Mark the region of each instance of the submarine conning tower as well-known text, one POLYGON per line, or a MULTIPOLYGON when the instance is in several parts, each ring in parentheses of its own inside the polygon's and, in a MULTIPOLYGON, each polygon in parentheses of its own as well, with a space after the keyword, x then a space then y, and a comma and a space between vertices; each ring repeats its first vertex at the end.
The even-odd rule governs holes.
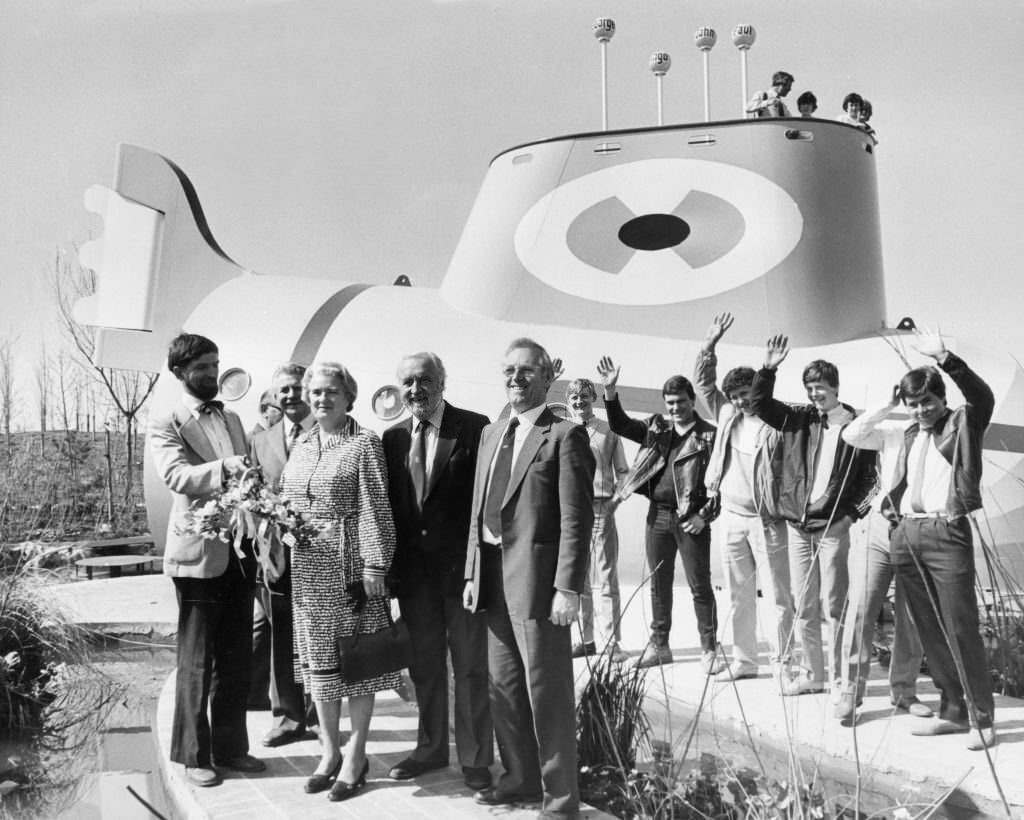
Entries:
POLYGON ((712 315, 727 309, 736 315, 733 343, 760 344, 772 333, 787 332, 795 346, 819 346, 869 335, 883 327, 886 316, 875 159, 875 139, 864 131, 838 122, 808 118, 738 120, 579 134, 529 143, 505 151, 493 158, 442 283, 441 296, 456 308, 497 319, 683 338, 698 337, 712 315))

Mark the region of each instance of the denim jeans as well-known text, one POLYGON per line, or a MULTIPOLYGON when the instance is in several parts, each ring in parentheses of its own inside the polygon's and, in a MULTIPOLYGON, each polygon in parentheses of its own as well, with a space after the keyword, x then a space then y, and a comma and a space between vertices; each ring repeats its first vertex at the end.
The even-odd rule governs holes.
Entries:
MULTIPOLYGON (((863 697, 868 677, 875 625, 895 572, 890 549, 890 523, 880 512, 873 510, 867 519, 863 538, 853 537, 849 557, 849 603, 844 625, 843 660, 843 691, 863 697)), ((916 681, 920 671, 923 649, 907 605, 903 587, 897 583, 894 601, 894 629, 892 653, 889 670, 890 691, 893 699, 916 696, 916 681)))
POLYGON ((680 554, 693 601, 702 651, 713 651, 717 645, 717 609, 710 576, 710 527, 706 526, 698 535, 682 532, 679 519, 674 509, 669 509, 652 504, 647 515, 646 552, 649 569, 652 573, 651 586, 652 607, 651 644, 667 647, 672 623, 673 589, 676 552, 680 554))
POLYGON ((808 532, 789 524, 788 528, 791 580, 795 603, 796 632, 801 645, 800 666, 806 680, 826 683, 822 635, 823 601, 826 608, 825 616, 831 627, 830 680, 838 680, 841 676, 843 621, 848 589, 848 571, 849 533, 828 535, 826 530, 808 532))

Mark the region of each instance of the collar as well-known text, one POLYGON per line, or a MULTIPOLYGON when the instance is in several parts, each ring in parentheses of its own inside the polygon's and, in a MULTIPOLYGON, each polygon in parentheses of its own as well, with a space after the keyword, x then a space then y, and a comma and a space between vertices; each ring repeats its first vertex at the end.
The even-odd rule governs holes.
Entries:
POLYGON ((925 431, 925 430, 935 437, 941 436, 950 417, 953 411, 947 406, 945 413, 929 428, 922 428, 918 423, 918 432, 925 431))
POLYGON ((841 403, 824 414, 828 420, 830 427, 840 427, 852 419, 854 415, 841 403))
POLYGON ((584 420, 583 419, 577 420, 571 414, 568 418, 579 425, 589 429, 593 429, 597 420, 596 415, 592 415, 588 418, 584 420))
POLYGON ((536 426, 539 417, 547 407, 545 403, 543 403, 520 414, 516 414, 513 410, 510 416, 518 419, 521 426, 536 426))
MULTIPOLYGON (((299 425, 303 433, 307 432, 313 427, 315 420, 311 410, 303 419, 298 422, 299 425)), ((292 422, 286 415, 283 419, 285 432, 289 434, 293 426, 296 422, 292 422)))
POLYGON ((199 409, 206 401, 195 396, 186 390, 183 390, 181 398, 182 403, 194 419, 198 420, 201 414, 199 409))
POLYGON ((681 427, 678 426, 674 423, 671 424, 671 428, 678 436, 684 437, 692 430, 693 430, 697 423, 696 415, 693 420, 688 424, 681 427))

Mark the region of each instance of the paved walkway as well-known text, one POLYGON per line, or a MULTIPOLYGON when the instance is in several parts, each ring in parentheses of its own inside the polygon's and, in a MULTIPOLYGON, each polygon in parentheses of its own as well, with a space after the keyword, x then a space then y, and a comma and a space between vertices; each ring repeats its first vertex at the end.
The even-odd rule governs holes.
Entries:
MULTIPOLYGON (((672 645, 677 663, 649 671, 647 711, 656 738, 665 742, 678 760, 687 746, 689 762, 709 754, 722 766, 761 767, 768 780, 791 783, 817 781, 832 800, 854 800, 859 787, 861 810, 868 814, 899 802, 918 806, 946 796, 950 817, 1005 817, 996 783, 1000 784, 1014 817, 1024 817, 1024 701, 997 697, 996 723, 1000 741, 989 754, 967 751, 963 735, 921 739, 909 733, 921 719, 891 713, 886 682, 875 668, 857 725, 852 731, 837 724, 828 694, 782 699, 768 675, 730 685, 709 681, 700 674, 694 617, 686 589, 677 586, 672 645)), ((367 791, 345 804, 332 804, 322 795, 304 795, 301 786, 320 756, 315 739, 271 750, 258 743, 270 723, 269 712, 249 712, 251 752, 267 761, 268 771, 255 776, 231 775, 220 788, 193 789, 183 780, 181 767, 167 762, 167 741, 174 681, 167 682, 155 723, 169 793, 182 818, 281 817, 437 818, 500 817, 507 820, 535 817, 538 806, 491 810, 474 804, 456 769, 442 770, 414 781, 396 783, 386 778, 386 771, 412 748, 415 738, 415 707, 392 694, 379 697, 369 740, 370 780, 367 791)), ((176 608, 171 582, 157 575, 80 582, 56 588, 80 621, 110 632, 162 641, 173 636, 176 608)), ((645 641, 650 602, 641 590, 626 609, 623 621, 624 646, 637 654, 645 641)), ((939 699, 929 681, 919 680, 921 698, 934 707, 939 699)), ((586 661, 576 661, 579 685, 587 678, 586 661)), ((718 597, 723 621, 728 602, 718 597)), ((591 809, 586 818, 603 816, 591 809)))

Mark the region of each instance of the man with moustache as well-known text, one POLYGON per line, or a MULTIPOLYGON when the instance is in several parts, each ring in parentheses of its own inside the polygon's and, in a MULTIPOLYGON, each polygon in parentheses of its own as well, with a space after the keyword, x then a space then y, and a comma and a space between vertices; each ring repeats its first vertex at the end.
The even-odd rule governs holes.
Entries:
POLYGON ((382 439, 388 471, 389 496, 396 524, 397 542, 390 580, 412 640, 411 673, 419 711, 417 747, 388 773, 393 780, 406 780, 449 765, 448 652, 452 659, 456 748, 466 786, 477 791, 491 786, 490 766, 493 761, 493 737, 487 686, 487 627, 485 615, 464 610, 461 599, 474 477, 480 434, 489 421, 486 416, 450 405, 444 398, 446 369, 435 353, 423 352, 403 357, 396 370, 403 403, 412 416, 386 430, 382 439))
POLYGON ((252 637, 253 583, 257 564, 251 554, 241 560, 231 545, 219 539, 179 533, 191 503, 207 501, 248 468, 245 435, 239 418, 214 399, 218 391, 219 357, 217 345, 201 335, 183 333, 171 341, 166 365, 183 386, 181 400, 168 415, 153 417, 148 428, 148 444, 158 472, 172 494, 173 501, 164 556, 164 572, 173 578, 179 607, 177 634, 177 668, 170 760, 184 765, 187 780, 195 787, 217 786, 222 780, 215 767, 250 773, 262 771, 266 764, 248 754, 246 703, 250 681, 252 637))
POLYGON ((543 347, 531 339, 519 338, 507 347, 501 368, 510 409, 510 416, 486 427, 482 433, 475 480, 465 574, 464 606, 474 612, 486 608, 488 628, 488 660, 491 711, 504 771, 495 786, 476 794, 477 803, 493 806, 544 799, 539 818, 577 818, 579 814, 571 627, 579 612, 579 598, 584 586, 593 519, 594 458, 584 428, 559 418, 547 408, 546 399, 554 374, 551 358, 543 347))
MULTIPOLYGON (((286 570, 277 581, 257 586, 255 615, 253 625, 253 676, 250 700, 264 701, 269 687, 273 724, 261 742, 265 747, 276 747, 303 739, 307 726, 316 725, 316 711, 306 700, 301 684, 295 680, 295 654, 293 644, 290 561, 289 548, 285 546, 286 570)), ((268 486, 276 492, 280 489, 280 478, 293 446, 314 424, 314 419, 302 395, 302 378, 306 369, 303 365, 291 362, 278 367, 274 372, 271 389, 274 400, 284 414, 281 420, 266 430, 253 435, 250 444, 250 456, 254 465, 261 468, 268 486)))

